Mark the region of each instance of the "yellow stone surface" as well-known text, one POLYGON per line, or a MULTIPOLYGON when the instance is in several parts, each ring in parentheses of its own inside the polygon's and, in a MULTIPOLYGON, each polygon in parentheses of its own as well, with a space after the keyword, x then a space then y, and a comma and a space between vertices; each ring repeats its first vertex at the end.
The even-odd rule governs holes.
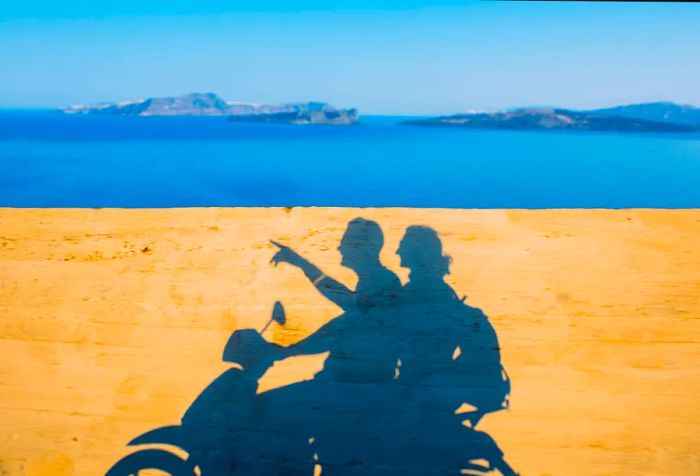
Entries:
MULTIPOLYGON (((291 246, 352 288, 355 275, 339 266, 338 243, 349 219, 359 216, 378 221, 387 236, 382 260, 406 282, 407 274, 394 254, 403 232, 408 225, 421 224, 436 228, 454 262, 448 281, 467 302, 484 310, 499 334, 504 364, 512 380, 511 409, 487 416, 478 427, 494 437, 515 469, 525 475, 700 475, 700 210, 518 210, 336 209, 232 209, 212 208, 156 210, 64 210, 0 209, 0 475, 99 475, 125 453, 128 440, 159 425, 175 424, 199 392, 229 365, 220 360, 229 333, 238 328, 263 328, 277 299, 286 305, 287 329, 272 324, 264 336, 284 344, 302 339, 340 311, 323 299, 296 268, 268 264, 275 250, 267 241, 272 238, 291 246)), ((277 365, 263 378, 264 389, 311 377, 322 365, 322 357, 306 357, 277 365)))

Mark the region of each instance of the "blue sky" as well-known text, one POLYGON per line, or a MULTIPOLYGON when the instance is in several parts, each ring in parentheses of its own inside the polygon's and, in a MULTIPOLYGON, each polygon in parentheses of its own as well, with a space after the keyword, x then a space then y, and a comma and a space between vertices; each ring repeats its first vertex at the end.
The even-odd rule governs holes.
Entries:
POLYGON ((581 108, 654 100, 669 100, 700 105, 700 4, 556 3, 434 0, 278 1, 207 0, 40 1, 24 0, 0 4, 0 107, 57 107, 72 103, 180 94, 193 91, 215 91, 227 99, 263 102, 322 100, 341 106, 356 106, 364 113, 409 114, 451 113, 472 109, 493 109, 523 105, 553 105, 581 108))

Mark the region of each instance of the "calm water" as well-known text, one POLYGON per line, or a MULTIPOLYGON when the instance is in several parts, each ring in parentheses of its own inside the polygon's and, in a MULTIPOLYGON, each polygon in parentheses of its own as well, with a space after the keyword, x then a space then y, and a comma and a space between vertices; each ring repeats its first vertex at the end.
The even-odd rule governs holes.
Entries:
POLYGON ((0 111, 0 206, 27 207, 164 207, 187 206, 338 206, 493 207, 700 207, 700 136, 483 131, 396 126, 397 117, 363 117, 363 125, 350 127, 232 124, 221 118, 130 118, 63 116, 57 113, 0 111))

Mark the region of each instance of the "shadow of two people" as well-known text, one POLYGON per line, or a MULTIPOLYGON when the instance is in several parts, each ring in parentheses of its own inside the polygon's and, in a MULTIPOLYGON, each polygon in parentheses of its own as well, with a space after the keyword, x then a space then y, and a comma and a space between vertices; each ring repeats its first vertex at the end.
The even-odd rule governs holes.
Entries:
MULTIPOLYGON (((500 349, 496 333, 483 311, 467 305, 445 281, 452 260, 443 253, 441 239, 433 229, 423 226, 409 226, 398 249, 401 265, 411 271, 405 286, 379 259, 384 243, 382 229, 373 221, 357 218, 350 221, 339 246, 341 264, 358 274, 356 289, 350 289, 287 246, 273 242, 279 249, 272 259, 273 264, 287 263, 300 269, 319 293, 342 309, 341 314, 301 341, 287 348, 267 342, 256 330, 239 330, 233 333, 224 353, 224 360, 238 363, 242 368, 230 369, 208 386, 184 414, 181 425, 171 440, 189 453, 203 475, 246 474, 312 474, 314 468, 330 475, 399 475, 458 474, 465 470, 484 474, 495 469, 507 476, 515 475, 494 440, 474 428, 485 414, 507 408, 511 384, 501 364, 500 349), (274 362, 290 356, 329 352, 323 368, 313 379, 257 394, 258 380, 274 362), (456 413, 466 405, 472 410, 466 413, 456 413)), ((149 437, 134 442, 155 442, 149 437)))

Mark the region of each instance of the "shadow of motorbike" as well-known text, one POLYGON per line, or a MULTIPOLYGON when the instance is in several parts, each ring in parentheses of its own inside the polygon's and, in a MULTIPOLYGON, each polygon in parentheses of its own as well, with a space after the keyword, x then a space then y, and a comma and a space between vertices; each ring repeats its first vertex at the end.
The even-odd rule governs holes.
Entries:
MULTIPOLYGON (((395 401, 404 401, 399 393, 405 389, 365 386, 361 389, 341 385, 317 384, 313 380, 257 394, 257 381, 274 363, 285 358, 284 348, 264 340, 262 333, 272 321, 285 325, 284 307, 278 301, 274 306, 271 319, 262 331, 244 329, 233 332, 224 348, 223 361, 237 364, 211 383, 198 397, 184 415, 180 425, 166 426, 146 432, 128 443, 135 451, 121 459, 108 470, 105 476, 137 476, 146 471, 157 471, 172 476, 219 476, 239 474, 248 476, 276 474, 307 476, 320 473, 321 466, 325 474, 403 474, 447 474, 486 475, 496 471, 505 476, 518 476, 503 458, 503 454, 491 437, 474 429, 442 421, 432 424, 433 429, 453 443, 446 446, 436 441, 434 449, 440 460, 455 470, 411 466, 411 451, 397 450, 391 467, 380 468, 372 463, 381 460, 385 465, 393 444, 400 448, 404 431, 394 431, 393 438, 372 440, 368 435, 377 435, 377 429, 394 426, 402 417, 402 409, 395 401), (320 462, 314 438, 303 438, 298 435, 308 428, 308 435, 325 432, 322 439, 331 457, 320 462), (358 439, 367 438, 360 454, 367 454, 366 461, 360 462, 351 455, 343 455, 343 451, 356 445, 358 439), (357 422, 368 410, 357 402, 369 402, 372 423, 366 433, 357 422), (314 403, 322 399, 338 402, 319 417, 309 416, 320 407, 314 403), (311 402, 308 407, 293 405, 302 401, 311 402), (345 429, 356 426, 351 436, 345 429), (378 457, 372 460, 373 451, 378 457), (266 411, 259 415, 261 407, 266 411)), ((424 454, 432 452, 430 439, 424 439, 419 446, 426 448, 424 454)))

